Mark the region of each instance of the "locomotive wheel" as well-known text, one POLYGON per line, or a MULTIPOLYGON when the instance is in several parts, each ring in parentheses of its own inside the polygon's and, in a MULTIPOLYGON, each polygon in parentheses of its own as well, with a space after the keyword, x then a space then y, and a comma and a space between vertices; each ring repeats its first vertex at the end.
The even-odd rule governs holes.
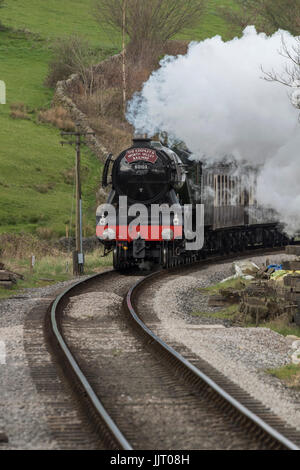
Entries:
POLYGON ((163 248, 162 256, 163 268, 167 269, 168 268, 169 260, 168 254, 168 250, 167 248, 163 248))
POLYGON ((234 247, 233 247, 235 252, 241 252, 243 248, 242 245, 241 241, 241 237, 240 233, 236 233, 235 237, 234 238, 234 247))
POLYGON ((120 270, 121 268, 120 254, 120 250, 119 247, 116 246, 113 251, 113 266, 115 270, 120 270))
POLYGON ((230 248, 229 243, 227 237, 228 236, 224 236, 222 240, 222 254, 226 255, 230 253, 230 248))
POLYGON ((238 236, 238 251, 242 251, 241 252, 246 250, 246 245, 244 239, 243 233, 239 233, 238 236))
POLYGON ((176 266, 177 265, 176 263, 177 257, 174 257, 173 254, 173 250, 170 249, 169 252, 169 264, 170 262, 169 267, 171 268, 176 266))
POLYGON ((113 253, 113 266, 115 270, 118 270, 118 252, 117 248, 118 247, 114 248, 113 253))
POLYGON ((249 233, 246 233, 245 236, 244 240, 245 246, 245 250, 249 249, 250 241, 250 237, 249 233))

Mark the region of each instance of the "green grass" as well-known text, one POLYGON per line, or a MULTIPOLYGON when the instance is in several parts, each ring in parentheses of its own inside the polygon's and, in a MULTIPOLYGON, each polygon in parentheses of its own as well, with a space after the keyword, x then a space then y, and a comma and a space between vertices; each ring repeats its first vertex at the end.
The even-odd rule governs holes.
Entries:
MULTIPOLYGON (((47 72, 48 62, 51 56, 49 49, 45 41, 30 34, 10 31, 0 31, 0 59, 1 67, 0 71, 1 79, 6 82, 8 104, 15 102, 24 102, 32 108, 36 108, 46 104, 50 104, 52 97, 53 91, 43 86, 43 81, 47 72)), ((1 114, 7 110, 8 106, 1 106, 1 114)))
MULTIPOLYGON (((7 268, 24 276, 24 280, 20 280, 13 288, 9 289, 0 288, 0 299, 8 298, 22 293, 25 288, 32 288, 43 287, 53 283, 70 280, 74 278, 72 271, 72 255, 60 253, 58 257, 53 255, 37 257, 34 271, 30 273, 29 259, 22 259, 18 260, 12 259, 5 259, 4 261, 7 268)), ((104 268, 112 266, 112 256, 110 255, 104 258, 101 257, 103 251, 99 249, 85 255, 85 275, 91 275, 100 271, 104 268)))
MULTIPOLYGON (((237 278, 235 279, 230 279, 226 281, 215 284, 205 288, 198 289, 201 293, 211 296, 218 295, 220 292, 220 290, 227 289, 242 290, 248 285, 250 281, 247 281, 241 278, 237 278)), ((226 307, 215 312, 193 312, 191 316, 204 316, 207 318, 211 318, 229 320, 235 321, 234 320, 239 311, 239 304, 233 304, 226 307)), ((226 302, 224 298, 224 303, 226 302)))
POLYGON ((267 370, 267 373, 277 378, 282 381, 289 387, 296 390, 300 390, 300 366, 295 364, 290 364, 280 368, 267 370))
POLYGON ((105 47, 111 47, 111 40, 107 35, 104 28, 100 28, 96 21, 93 9, 93 0, 29 0, 5 0, 6 7, 1 10, 1 19, 4 24, 15 29, 27 30, 40 35, 44 38, 54 39, 60 36, 76 33, 86 37, 92 45, 101 45, 105 47))
POLYGON ((214 36, 219 35, 225 40, 230 40, 236 36, 240 36, 242 32, 240 28, 230 25, 222 18, 218 12, 218 7, 231 7, 235 5, 234 0, 210 0, 207 5, 205 14, 202 20, 198 26, 179 35, 179 39, 200 41, 214 36))
POLYGON ((216 312, 194 312, 193 311, 192 316, 196 317, 203 316, 207 318, 221 319, 224 320, 234 320, 236 315, 237 315, 239 310, 239 306, 237 304, 233 304, 216 312))
MULTIPOLYGON (((108 33, 105 25, 99 26, 95 18, 93 7, 94 0, 66 0, 62 1, 58 0, 30 0, 6 0, 6 5, 1 12, 1 17, 4 24, 11 27, 21 29, 25 29, 38 34, 45 38, 55 38, 59 36, 71 34, 75 32, 84 36, 89 40, 91 44, 97 46, 100 44, 104 47, 120 47, 121 41, 120 35, 116 34, 108 33)), ((230 7, 235 4, 234 0, 209 0, 205 14, 199 25, 179 36, 180 39, 193 40, 200 40, 217 35, 222 35, 226 40, 231 38, 240 33, 240 28, 233 29, 218 13, 217 8, 221 6, 230 7)))
MULTIPOLYGON (((39 227, 49 227, 57 237, 65 234, 65 225, 69 222, 72 205, 73 187, 64 181, 63 173, 73 167, 75 150, 68 146, 61 147, 59 130, 49 125, 37 124, 36 110, 42 106, 49 106, 54 92, 43 85, 50 53, 45 42, 29 34, 9 32, 0 32, 0 79, 6 81, 7 91, 7 104, 0 106, 0 224, 0 233, 20 231, 34 232, 39 227), (10 117, 10 103, 23 102, 29 107, 31 120, 15 120, 10 117), (43 194, 38 189, 42 186, 51 188, 43 194)), ((85 148, 82 156, 83 174, 83 201, 86 214, 86 221, 90 226, 94 225, 95 213, 95 193, 99 183, 102 168, 95 156, 85 148)))
MULTIPOLYGON (((64 182, 63 171, 72 168, 74 161, 74 149, 68 146, 61 148, 60 143, 61 139, 57 130, 49 126, 38 125, 33 122, 21 120, 14 121, 8 116, 0 114, 0 140, 5 143, 5 149, 1 146, 0 153, 0 196, 1 200, 0 211, 0 232, 7 232, 34 231, 39 227, 51 228, 57 235, 63 235, 65 231, 65 225, 69 223, 71 217, 73 186, 64 182), (22 145, 17 145, 20 137, 22 145), (40 192, 44 184, 45 192, 40 192), (9 132, 12 125, 14 132, 9 132)), ((95 215, 95 191, 100 180, 101 166, 96 158, 87 149, 83 149, 82 157, 83 177, 83 200, 86 219, 91 225, 94 221, 95 215)))
POLYGON ((198 289, 202 292, 205 292, 211 295, 219 294, 219 291, 222 290, 231 288, 237 290, 242 290, 251 282, 245 280, 241 278, 238 278, 234 279, 230 279, 224 282, 220 282, 218 283, 205 288, 202 288, 198 289))

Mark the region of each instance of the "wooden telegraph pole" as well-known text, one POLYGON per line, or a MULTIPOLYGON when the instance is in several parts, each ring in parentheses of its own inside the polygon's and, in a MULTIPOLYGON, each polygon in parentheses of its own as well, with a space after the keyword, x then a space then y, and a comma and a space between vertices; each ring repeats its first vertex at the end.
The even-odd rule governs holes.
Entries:
POLYGON ((62 145, 66 144, 75 145, 76 149, 75 171, 76 189, 76 233, 75 231, 76 247, 74 252, 73 250, 73 275, 80 275, 84 274, 84 257, 83 253, 82 232, 82 205, 81 182, 80 171, 81 145, 86 143, 80 139, 82 136, 91 135, 95 135, 95 133, 89 132, 85 133, 77 132, 62 132, 61 135, 62 137, 67 136, 75 136, 77 140, 67 141, 62 141, 61 143, 62 145))
POLYGON ((123 86, 123 106, 124 116, 126 112, 126 90, 127 86, 126 81, 126 46, 125 42, 126 32, 126 18, 127 4, 127 0, 123 0, 123 11, 122 32, 122 66, 123 86))

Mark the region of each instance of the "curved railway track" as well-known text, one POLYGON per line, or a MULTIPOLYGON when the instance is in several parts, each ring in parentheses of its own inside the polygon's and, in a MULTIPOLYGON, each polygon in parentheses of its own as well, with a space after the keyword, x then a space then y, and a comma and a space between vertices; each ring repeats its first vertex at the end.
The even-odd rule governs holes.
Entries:
MULTIPOLYGON (((153 332, 143 321, 143 294, 154 281, 163 283, 163 278, 168 275, 168 271, 158 272, 146 277, 137 275, 133 286, 132 277, 109 271, 80 282, 63 292, 53 303, 46 322, 46 333, 59 364, 75 390, 81 406, 88 415, 90 423, 99 436, 102 448, 127 450, 136 449, 299 449, 300 433, 287 426, 269 410, 204 362, 180 345, 168 345, 153 332), (68 314, 71 304, 79 299, 88 302, 96 294, 100 298, 115 289, 115 293, 122 294, 112 316, 106 314, 90 320, 74 319, 68 314)), ((171 271, 176 274, 186 268, 180 267, 171 271)), ((220 256, 218 260, 229 259, 220 256)))
POLYGON ((76 359, 72 353, 64 337, 62 330, 62 316, 67 303, 71 296, 77 295, 84 289, 85 285, 90 284, 97 279, 109 278, 117 274, 112 271, 91 277, 77 283, 57 297, 49 312, 50 316, 46 318, 46 334, 64 372, 71 382, 77 394, 80 403, 87 413, 96 432, 100 434, 100 439, 106 448, 113 449, 132 450, 131 446, 104 407, 90 383, 87 377, 81 369, 76 359))

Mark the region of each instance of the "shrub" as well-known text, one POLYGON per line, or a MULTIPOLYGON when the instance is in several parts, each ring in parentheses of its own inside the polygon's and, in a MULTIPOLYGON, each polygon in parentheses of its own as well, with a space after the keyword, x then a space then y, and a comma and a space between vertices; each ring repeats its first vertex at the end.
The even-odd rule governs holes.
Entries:
POLYGON ((14 119, 23 119, 30 120, 30 117, 28 113, 29 111, 27 106, 23 103, 12 103, 10 106, 10 116, 14 119))
POLYGON ((60 39, 55 42, 53 46, 53 58, 49 64, 48 74, 45 81, 45 85, 51 87, 55 87, 58 81, 65 80, 71 75, 75 73, 80 74, 82 80, 85 88, 87 91, 90 81, 90 69, 94 54, 87 41, 77 35, 72 35, 72 36, 60 39))
POLYGON ((33 254, 37 256, 43 256, 49 254, 55 254, 57 250, 50 246, 48 242, 43 241, 35 236, 28 234, 0 234, 0 250, 3 257, 17 259, 22 259, 27 258, 33 254))
POLYGON ((46 194, 47 193, 55 187, 55 183, 51 182, 50 182, 48 183, 47 183, 35 185, 33 187, 34 190, 42 194, 46 194))
POLYGON ((67 132, 75 130, 75 125, 70 116, 67 110, 60 106, 58 106, 47 110, 43 110, 39 112, 38 119, 40 122, 52 124, 59 129, 63 130, 67 132))
POLYGON ((129 41, 127 48, 127 52, 132 59, 137 63, 141 62, 150 64, 155 62, 169 40, 182 31, 196 24, 202 17, 207 0, 153 0, 149 1, 141 0, 127 0, 125 5, 124 0, 95 0, 96 15, 101 26, 104 27, 104 23, 113 30, 121 31, 125 31, 129 41))
POLYGON ((62 172, 61 173, 64 183, 69 185, 73 185, 75 180, 75 169, 73 168, 69 169, 67 169, 62 172))
POLYGON ((38 229, 37 227, 36 233, 41 240, 49 240, 54 239, 56 235, 55 233, 51 228, 47 227, 39 227, 38 229))

